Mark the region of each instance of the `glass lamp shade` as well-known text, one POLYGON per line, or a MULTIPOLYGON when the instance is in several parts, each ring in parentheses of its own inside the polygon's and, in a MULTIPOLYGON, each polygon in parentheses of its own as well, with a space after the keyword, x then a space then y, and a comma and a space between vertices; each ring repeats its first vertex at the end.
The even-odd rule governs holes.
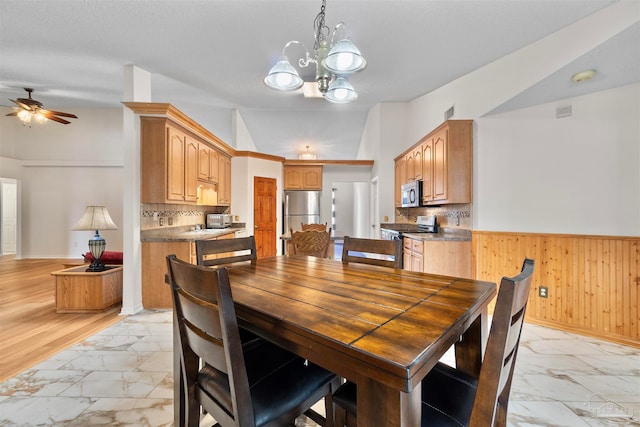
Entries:
POLYGON ((291 91, 296 90, 303 86, 304 82, 295 69, 289 62, 287 56, 282 56, 278 61, 271 69, 268 74, 264 79, 264 83, 270 88, 281 91, 291 91))
POLYGON ((333 73, 339 75, 350 75, 361 71, 365 69, 367 65, 365 58, 361 54, 358 48, 348 39, 343 39, 334 44, 327 56, 323 61, 326 68, 333 73))
POLYGON ((357 100, 358 96, 354 89, 346 79, 342 77, 338 77, 331 85, 329 89, 325 95, 325 99, 331 102, 336 103, 349 103, 357 100))
POLYGON ((89 241, 89 249, 94 259, 92 263, 86 271, 100 272, 106 269, 105 265, 100 260, 100 259, 106 247, 106 241, 99 234, 99 230, 114 230, 118 228, 111 218, 105 206, 87 206, 82 216, 73 229, 75 231, 83 231, 88 230, 95 231, 95 235, 89 241))

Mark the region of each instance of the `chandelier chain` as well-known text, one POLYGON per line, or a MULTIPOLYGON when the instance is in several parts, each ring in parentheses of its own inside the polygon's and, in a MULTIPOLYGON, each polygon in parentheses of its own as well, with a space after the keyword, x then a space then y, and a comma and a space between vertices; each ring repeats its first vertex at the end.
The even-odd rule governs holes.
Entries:
POLYGON ((316 17, 314 21, 315 38, 314 45, 314 52, 320 47, 320 42, 326 40, 326 39, 330 33, 330 29, 326 26, 325 22, 325 18, 326 0, 322 0, 322 5, 320 11, 316 17))

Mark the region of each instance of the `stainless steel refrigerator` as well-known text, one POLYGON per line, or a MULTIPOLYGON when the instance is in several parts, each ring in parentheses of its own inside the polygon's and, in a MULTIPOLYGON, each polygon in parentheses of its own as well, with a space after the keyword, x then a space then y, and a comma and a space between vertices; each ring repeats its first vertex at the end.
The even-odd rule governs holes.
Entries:
POLYGON ((320 191, 284 191, 284 219, 283 224, 284 228, 283 232, 286 233, 292 229, 295 231, 301 230, 301 223, 320 223, 320 191))

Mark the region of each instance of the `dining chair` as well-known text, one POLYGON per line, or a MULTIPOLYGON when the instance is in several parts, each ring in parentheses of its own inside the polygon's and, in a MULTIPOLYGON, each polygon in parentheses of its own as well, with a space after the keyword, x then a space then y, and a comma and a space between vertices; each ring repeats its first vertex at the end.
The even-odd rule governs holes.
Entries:
POLYGON ((250 261, 254 264, 257 259, 256 245, 254 235, 248 237, 216 240, 212 239, 199 240, 195 240, 197 264, 203 266, 214 266, 230 264, 235 262, 250 261))
MULTIPOLYGON (((485 353, 480 371, 479 379, 440 362, 438 362, 422 381, 422 405, 421 426, 471 426, 475 427, 496 426, 506 426, 508 402, 519 342, 525 315, 534 267, 534 260, 525 259, 520 274, 512 278, 504 277, 501 281, 485 353)), ((351 382, 346 382, 334 394, 336 426, 341 427, 354 425, 357 411, 357 386, 351 382)))
POLYGON ((306 231, 296 231, 292 233, 291 237, 292 251, 293 255, 306 255, 315 257, 326 258, 328 257, 328 251, 330 240, 330 230, 328 231, 304 230, 306 231))
MULTIPOLYGON (((256 245, 254 236, 250 236, 243 238, 222 239, 218 240, 208 239, 195 241, 197 265, 212 267, 223 265, 228 265, 237 262, 250 261, 254 264, 257 259, 256 245)), ((240 327, 240 340, 245 344, 249 342, 261 340, 261 338, 252 332, 240 327)))
POLYGON ((310 223, 304 224, 306 223, 301 223, 301 230, 303 231, 310 230, 323 231, 327 231, 327 227, 328 223, 323 224, 315 223, 310 223))
POLYGON ((223 267, 212 269, 187 263, 170 254, 166 259, 171 288, 174 313, 174 325, 177 329, 175 339, 174 358, 179 358, 182 378, 173 386, 179 388, 179 425, 193 427, 200 425, 201 408, 214 418, 218 426, 252 427, 265 426, 286 426, 303 413, 325 422, 326 426, 333 427, 331 393, 339 383, 337 376, 265 340, 248 347, 241 342, 227 268, 223 267), (326 418, 310 410, 311 406, 325 398, 326 418))
POLYGON ((342 263, 362 263, 390 267, 398 269, 402 268, 402 240, 385 240, 375 239, 353 238, 345 235, 343 244, 342 259, 342 263))

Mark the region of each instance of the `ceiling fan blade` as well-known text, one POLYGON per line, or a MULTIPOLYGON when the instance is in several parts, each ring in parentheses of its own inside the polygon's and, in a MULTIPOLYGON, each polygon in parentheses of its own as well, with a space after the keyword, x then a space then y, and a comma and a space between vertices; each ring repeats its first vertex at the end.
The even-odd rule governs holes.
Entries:
POLYGON ((68 113, 54 111, 48 110, 43 110, 45 109, 41 110, 41 113, 48 117, 49 114, 59 116, 73 118, 78 118, 76 115, 68 113))
POLYGON ((19 114, 17 113, 19 112, 16 111, 6 114, 6 116, 16 116, 19 114))
POLYGON ((19 101, 20 100, 14 100, 8 99, 18 105, 21 108, 28 111, 31 111, 31 106, 28 105, 24 103, 19 101))
POLYGON ((64 124, 69 124, 70 122, 64 119, 51 115, 45 115, 47 118, 48 119, 64 124))

